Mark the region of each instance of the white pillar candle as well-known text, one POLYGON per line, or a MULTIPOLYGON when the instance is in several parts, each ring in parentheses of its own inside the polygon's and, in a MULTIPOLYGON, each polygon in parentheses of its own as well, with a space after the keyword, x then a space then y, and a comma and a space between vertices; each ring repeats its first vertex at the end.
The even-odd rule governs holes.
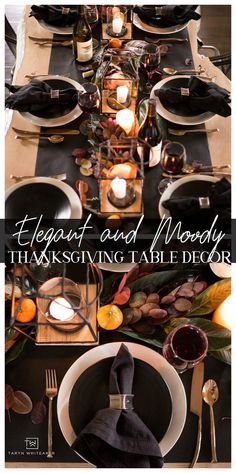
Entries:
POLYGON ((122 30, 123 25, 123 21, 121 17, 115 17, 114 19, 113 17, 112 24, 112 29, 115 34, 120 34, 122 30))
POLYGON ((74 315, 74 311, 71 304, 65 298, 61 297, 57 297, 50 303, 49 312, 52 317, 61 321, 65 321, 71 319, 74 315))
POLYGON ((134 118, 135 120, 134 114, 131 110, 127 109, 123 109, 119 111, 118 111, 116 115, 116 122, 128 135, 131 130, 134 123, 134 118))
POLYGON ((222 262, 220 263, 218 263, 213 262, 209 264, 212 271, 215 274, 219 277, 222 278, 227 278, 231 277, 232 273, 232 268, 230 264, 222 262))
POLYGON ((118 86, 116 91, 117 95, 117 101, 122 104, 126 102, 128 95, 129 91, 129 87, 128 89, 127 85, 123 85, 125 86, 118 86))
POLYGON ((111 187, 114 194, 117 199, 123 199, 126 195, 126 183, 125 179, 121 179, 118 177, 117 177, 113 179, 111 183, 111 187))
POLYGON ((232 295, 230 295, 221 303, 215 311, 213 315, 212 321, 230 330, 232 326, 234 317, 234 315, 233 317, 234 311, 232 295))

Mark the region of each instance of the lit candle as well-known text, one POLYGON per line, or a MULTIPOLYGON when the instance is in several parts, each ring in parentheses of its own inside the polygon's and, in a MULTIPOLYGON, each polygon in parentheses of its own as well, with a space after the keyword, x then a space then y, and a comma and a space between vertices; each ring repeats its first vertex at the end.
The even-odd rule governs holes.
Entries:
POLYGON ((123 24, 123 20, 120 16, 116 16, 118 17, 113 18, 112 23, 112 29, 115 34, 120 34, 122 30, 123 24))
POLYGON ((52 317, 59 320, 63 321, 71 319, 74 315, 74 311, 72 308, 72 306, 65 298, 61 297, 56 297, 51 303, 49 308, 49 312, 52 317))
POLYGON ((112 180, 111 185, 112 190, 114 194, 117 199, 123 199, 126 195, 126 183, 125 179, 121 179, 118 177, 114 177, 116 178, 112 180))
POLYGON ((116 91, 117 95, 117 101, 122 104, 126 102, 128 95, 129 91, 129 87, 128 89, 127 85, 123 85, 125 86, 118 86, 116 91))
POLYGON ((214 274, 221 278, 227 278, 231 277, 232 273, 232 269, 230 264, 222 262, 220 263, 211 262, 210 265, 209 263, 211 269, 214 274))
POLYGON ((231 330, 232 325, 233 321, 233 304, 232 295, 230 295, 223 301, 215 311, 213 315, 212 321, 230 330, 231 330))
POLYGON ((119 111, 118 111, 116 115, 116 122, 128 135, 131 130, 134 123, 134 118, 135 120, 134 114, 131 110, 127 109, 123 109, 119 111))

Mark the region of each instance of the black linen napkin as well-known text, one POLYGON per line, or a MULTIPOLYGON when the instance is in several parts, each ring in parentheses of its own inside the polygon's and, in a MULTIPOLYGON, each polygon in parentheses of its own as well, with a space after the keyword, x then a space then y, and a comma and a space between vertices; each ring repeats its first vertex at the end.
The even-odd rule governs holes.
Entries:
POLYGON ((169 210, 172 217, 175 221, 191 221, 201 223, 209 221, 217 215, 219 220, 224 221, 231 218, 231 185, 227 179, 225 177, 211 186, 210 186, 208 195, 210 203, 210 208, 201 208, 198 197, 185 196, 181 197, 173 197, 162 203, 163 207, 169 210))
POLYGON ((197 20, 202 17, 195 11, 198 5, 186 5, 188 6, 180 5, 160 5, 156 6, 148 5, 147 6, 143 5, 144 6, 135 6, 134 10, 142 20, 146 23, 150 25, 157 26, 161 26, 161 23, 166 26, 176 25, 181 24, 187 23, 190 19, 197 20))
POLYGON ((75 106, 78 101, 78 91, 74 88, 67 88, 59 91, 58 98, 51 98, 51 92, 53 89, 46 82, 35 79, 33 79, 30 83, 23 86, 4 84, 12 94, 5 100, 5 107, 8 108, 17 110, 21 112, 29 112, 36 115, 39 112, 50 110, 51 114, 53 109, 64 111, 65 106, 69 105, 73 105, 75 106))
POLYGON ((192 76, 189 80, 187 88, 189 91, 186 96, 186 87, 183 92, 182 88, 172 87, 166 87, 155 90, 154 94, 159 97, 160 100, 172 104, 182 104, 186 106, 194 112, 197 111, 202 112, 206 111, 215 113, 222 116, 226 117, 231 115, 231 107, 229 106, 230 100, 230 92, 214 83, 207 83, 194 76, 192 76))
POLYGON ((68 26, 75 24, 78 15, 76 5, 31 5, 31 11, 28 17, 34 17, 38 20, 42 20, 49 24, 53 26, 57 26, 61 27, 68 26))
MULTIPOLYGON (((84 458, 91 463, 98 467, 129 468, 148 468, 152 467, 161 468, 163 465, 163 458, 157 441, 153 435, 147 427, 133 410, 126 410, 110 408, 106 408, 98 411, 90 423, 86 426, 73 443, 72 448, 84 458)), ((114 361, 111 368, 109 382, 109 394, 131 394, 134 374, 134 361, 132 356, 126 346, 122 344, 114 361)))

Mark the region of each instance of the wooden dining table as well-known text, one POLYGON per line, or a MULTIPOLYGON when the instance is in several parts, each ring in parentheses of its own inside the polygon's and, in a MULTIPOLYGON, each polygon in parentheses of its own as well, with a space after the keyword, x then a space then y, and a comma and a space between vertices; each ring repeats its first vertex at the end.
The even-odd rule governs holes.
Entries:
MULTIPOLYGON (((69 136, 62 144, 55 145, 38 139, 23 141, 15 139, 15 133, 12 127, 38 132, 41 128, 28 121, 17 111, 6 110, 5 178, 5 185, 6 189, 10 188, 14 183, 10 175, 22 176, 26 175, 35 176, 43 176, 66 172, 68 184, 74 187, 76 179, 80 178, 79 170, 68 156, 75 147, 87 145, 86 137, 79 136, 73 137, 69 136)), ((54 74, 64 75, 69 74, 76 80, 81 80, 80 71, 77 76, 75 68, 69 69, 73 59, 72 48, 55 47, 51 45, 41 46, 34 43, 28 36, 53 38, 53 34, 49 31, 45 31, 33 17, 29 18, 30 5, 26 5, 18 30, 17 43, 17 55, 13 83, 19 85, 28 84, 27 74, 37 74, 41 75, 54 74)), ((204 125, 206 129, 219 128, 219 133, 188 135, 177 139, 185 144, 190 161, 202 157, 201 148, 207 164, 220 165, 231 163, 231 118, 215 115, 204 125)), ((184 67, 184 57, 190 54, 195 68, 201 65, 205 71, 204 75, 214 78, 214 82, 229 91, 231 86, 230 81, 221 70, 213 65, 210 59, 198 52, 197 38, 199 26, 198 22, 190 21, 186 29, 178 33, 178 37, 188 37, 187 46, 180 46, 173 43, 170 55, 163 59, 163 66, 184 67)), ((85 468, 91 465, 74 458, 72 461, 67 460, 53 461, 37 458, 27 461, 25 457, 14 459, 14 455, 7 455, 6 468, 85 468)), ((196 464, 196 468, 230 468, 230 457, 213 465, 205 458, 196 464)), ((172 460, 165 463, 165 468, 183 468, 188 467, 190 463, 172 460)), ((143 39, 147 34, 134 27, 134 39, 143 39)), ((154 179, 159 171, 151 170, 148 175, 146 187, 154 179)), ((70 361, 69 351, 66 355, 66 364, 70 365, 77 355, 74 350, 70 361)), ((65 126, 69 128, 78 128, 81 118, 65 126)), ((32 359, 37 358, 41 348, 33 347, 32 352, 32 359)), ((146 210, 152 199, 151 189, 146 197, 146 210)), ((219 361, 219 372, 224 372, 226 368, 219 361)), ((17 362, 13 363, 10 371, 17 370, 17 362)), ((223 429, 227 429, 227 434, 229 439, 229 428, 224 425, 223 429)), ((15 378, 14 374, 10 374, 9 379, 15 378)), ((50 348, 52 357, 54 348, 50 348)), ((65 353, 68 347, 63 347, 65 353)), ((156 178, 161 178, 159 173, 156 178)))

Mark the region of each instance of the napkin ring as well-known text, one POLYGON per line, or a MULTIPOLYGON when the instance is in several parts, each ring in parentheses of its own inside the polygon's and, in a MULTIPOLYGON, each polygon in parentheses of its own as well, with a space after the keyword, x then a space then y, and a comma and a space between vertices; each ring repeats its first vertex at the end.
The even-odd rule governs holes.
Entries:
POLYGON ((70 8, 62 7, 62 13, 61 11, 62 15, 68 15, 70 12, 70 8))
POLYGON ((162 7, 159 7, 155 6, 155 16, 162 16, 162 7))
POLYGON ((124 410, 132 410, 133 408, 133 399, 134 395, 130 394, 110 394, 109 397, 110 403, 109 407, 113 409, 124 410))
POLYGON ((199 197, 199 205, 201 209, 211 208, 210 207, 210 201, 209 197, 199 197))
POLYGON ((51 89, 50 94, 51 99, 58 99, 59 97, 59 90, 55 90, 51 89))
POLYGON ((189 96, 190 94, 189 88, 180 87, 182 88, 180 88, 181 96, 189 96))

